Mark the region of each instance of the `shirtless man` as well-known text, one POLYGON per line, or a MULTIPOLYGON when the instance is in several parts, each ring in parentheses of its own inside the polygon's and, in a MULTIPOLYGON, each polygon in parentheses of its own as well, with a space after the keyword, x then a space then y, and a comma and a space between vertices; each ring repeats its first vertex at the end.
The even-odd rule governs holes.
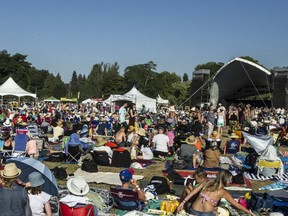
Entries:
POLYGON ((120 147, 124 147, 126 143, 126 137, 125 130, 125 126, 122 126, 118 132, 117 132, 115 136, 115 140, 116 144, 120 147))

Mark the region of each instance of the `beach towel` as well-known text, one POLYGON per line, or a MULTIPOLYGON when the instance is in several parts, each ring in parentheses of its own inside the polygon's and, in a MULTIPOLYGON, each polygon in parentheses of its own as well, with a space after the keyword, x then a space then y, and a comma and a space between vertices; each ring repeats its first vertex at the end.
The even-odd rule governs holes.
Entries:
MULTIPOLYGON (((120 185, 122 184, 119 177, 119 173, 105 172, 101 172, 93 173, 85 172, 79 168, 74 172, 74 176, 78 176, 83 178, 89 183, 93 182, 98 183, 102 183, 112 185, 120 185)), ((142 175, 133 175, 133 178, 136 180, 140 180, 144 178, 144 176, 142 175)))

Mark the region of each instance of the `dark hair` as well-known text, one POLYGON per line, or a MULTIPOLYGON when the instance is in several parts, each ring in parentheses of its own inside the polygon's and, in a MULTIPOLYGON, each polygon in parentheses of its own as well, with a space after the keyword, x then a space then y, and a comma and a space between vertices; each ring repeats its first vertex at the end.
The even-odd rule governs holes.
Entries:
POLYGON ((193 177, 198 176, 196 177, 203 178, 207 178, 207 172, 202 168, 198 168, 194 174, 193 173, 193 177))
POLYGON ((36 187, 30 187, 26 189, 31 192, 30 193, 30 194, 35 195, 37 195, 41 193, 42 191, 40 186, 36 187))

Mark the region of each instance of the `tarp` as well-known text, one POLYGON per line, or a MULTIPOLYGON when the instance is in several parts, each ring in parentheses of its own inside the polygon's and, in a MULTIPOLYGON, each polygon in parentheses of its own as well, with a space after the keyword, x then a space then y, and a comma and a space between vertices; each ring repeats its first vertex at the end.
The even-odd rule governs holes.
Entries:
POLYGON ((156 99, 157 103, 162 104, 168 104, 169 102, 169 100, 166 100, 162 99, 160 95, 158 93, 158 95, 156 99))
POLYGON ((274 138, 268 135, 252 135, 243 131, 242 132, 242 133, 245 139, 247 139, 248 143, 254 148, 257 153, 261 155, 265 150, 268 146, 269 145, 273 145, 274 143, 274 138))
POLYGON ((212 84, 210 90, 210 102, 215 105, 222 100, 235 100, 247 97, 265 93, 269 93, 269 83, 271 72, 259 65, 255 63, 248 60, 237 57, 233 59, 220 68, 212 78, 212 84))
POLYGON ((18 97, 29 96, 35 98, 36 98, 36 94, 31 93, 23 89, 14 81, 12 77, 9 77, 0 87, 0 96, 13 95, 18 97))
POLYGON ((156 99, 152 99, 152 98, 146 96, 139 91, 134 87, 130 90, 130 91, 123 95, 129 96, 130 95, 135 95, 136 103, 136 108, 139 112, 142 108, 142 105, 145 105, 147 111, 148 109, 151 112, 156 112, 156 99))

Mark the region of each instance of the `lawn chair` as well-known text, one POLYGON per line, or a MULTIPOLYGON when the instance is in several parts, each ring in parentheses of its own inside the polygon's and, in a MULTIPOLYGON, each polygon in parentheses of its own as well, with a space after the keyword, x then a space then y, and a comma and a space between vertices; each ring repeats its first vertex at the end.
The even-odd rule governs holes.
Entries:
POLYGON ((224 154, 233 154, 233 155, 241 151, 241 144, 240 140, 234 139, 228 141, 227 142, 224 148, 224 154))
POLYGON ((66 216, 94 216, 94 206, 92 204, 86 205, 79 207, 70 207, 67 205, 63 203, 60 203, 60 210, 61 214, 59 215, 66 216))
POLYGON ((15 142, 13 150, 12 157, 18 157, 25 156, 26 154, 26 147, 28 140, 29 142, 29 137, 24 133, 18 133, 14 138, 14 142, 15 142))
POLYGON ((114 200, 114 207, 123 210, 129 210, 127 211, 137 210, 142 211, 145 206, 145 204, 143 202, 139 201, 138 194, 138 193, 139 192, 128 189, 124 189, 117 187, 111 187, 110 190, 112 196, 114 200))
POLYGON ((276 169, 275 173, 272 174, 275 175, 273 174, 282 175, 282 172, 281 171, 283 167, 282 161, 271 161, 260 159, 259 159, 256 165, 258 167, 257 172, 257 174, 258 178, 260 173, 263 169, 264 168, 274 168, 276 169))
POLYGON ((74 133, 68 138, 70 139, 66 142, 65 147, 66 161, 67 163, 76 162, 80 159, 81 153, 83 152, 82 148, 82 144, 79 138, 78 134, 74 133))

